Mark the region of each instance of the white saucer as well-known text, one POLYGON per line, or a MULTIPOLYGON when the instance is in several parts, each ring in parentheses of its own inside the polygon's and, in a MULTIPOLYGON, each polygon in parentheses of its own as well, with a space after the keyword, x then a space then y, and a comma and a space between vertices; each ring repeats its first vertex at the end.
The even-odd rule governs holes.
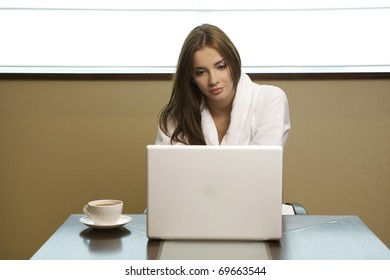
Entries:
POLYGON ((108 229, 117 228, 122 226, 130 222, 131 221, 131 217, 125 215, 121 215, 120 219, 114 224, 110 225, 103 225, 95 224, 92 219, 87 216, 82 217, 79 221, 85 225, 90 227, 93 228, 104 229, 108 229))

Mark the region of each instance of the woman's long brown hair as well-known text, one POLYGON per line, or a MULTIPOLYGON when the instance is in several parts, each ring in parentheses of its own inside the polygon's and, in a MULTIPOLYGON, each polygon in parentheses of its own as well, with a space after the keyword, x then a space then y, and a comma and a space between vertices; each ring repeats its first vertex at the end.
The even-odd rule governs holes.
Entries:
POLYGON ((226 61, 228 67, 235 87, 237 86, 241 73, 241 62, 239 54, 233 43, 229 38, 222 30, 215 26, 207 24, 203 24, 193 29, 186 38, 183 45, 179 56, 172 92, 168 104, 164 106, 159 116, 159 125, 163 132, 171 138, 171 144, 177 142, 192 145, 206 145, 201 125, 201 107, 203 95, 195 83, 192 82, 193 66, 193 57, 195 52, 207 46, 216 49, 226 61), (170 121, 175 128, 171 136, 169 130, 168 124, 170 121))

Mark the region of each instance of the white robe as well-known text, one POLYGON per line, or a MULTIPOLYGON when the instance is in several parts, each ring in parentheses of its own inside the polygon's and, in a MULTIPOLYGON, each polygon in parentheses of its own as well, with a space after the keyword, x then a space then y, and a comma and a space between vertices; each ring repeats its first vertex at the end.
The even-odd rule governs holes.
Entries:
MULTIPOLYGON (((215 124, 207 106, 203 106, 204 108, 201 113, 202 119, 202 129, 205 139, 207 145, 276 145, 283 146, 286 142, 290 129, 290 122, 288 101, 284 91, 277 87, 268 85, 259 85, 251 81, 247 74, 242 74, 238 84, 236 94, 233 103, 229 128, 221 142, 219 143, 217 130, 215 124)), ((159 128, 156 143, 157 145, 171 144, 171 139, 159 128)), ((169 126, 172 132, 174 127, 169 126)))

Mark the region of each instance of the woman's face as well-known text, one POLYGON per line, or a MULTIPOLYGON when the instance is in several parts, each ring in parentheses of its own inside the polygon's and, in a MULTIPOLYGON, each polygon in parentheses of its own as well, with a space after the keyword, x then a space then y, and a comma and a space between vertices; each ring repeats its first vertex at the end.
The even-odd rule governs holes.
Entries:
POLYGON ((205 47, 194 53, 193 60, 192 80, 206 97, 208 104, 218 102, 226 102, 230 104, 234 100, 235 90, 234 85, 227 63, 215 48, 205 47))

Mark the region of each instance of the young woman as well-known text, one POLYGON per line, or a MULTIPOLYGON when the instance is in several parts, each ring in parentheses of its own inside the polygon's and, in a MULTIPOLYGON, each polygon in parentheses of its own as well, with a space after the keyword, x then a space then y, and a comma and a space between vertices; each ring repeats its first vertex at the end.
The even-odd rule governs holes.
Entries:
POLYGON ((226 34, 216 26, 205 24, 194 28, 187 37, 183 45, 179 58, 171 96, 169 102, 162 110, 159 117, 159 126, 156 144, 216 145, 284 145, 287 139, 290 128, 290 123, 288 103, 285 93, 280 89, 274 86, 256 84, 245 74, 241 73, 241 62, 239 54, 234 45, 226 34))

